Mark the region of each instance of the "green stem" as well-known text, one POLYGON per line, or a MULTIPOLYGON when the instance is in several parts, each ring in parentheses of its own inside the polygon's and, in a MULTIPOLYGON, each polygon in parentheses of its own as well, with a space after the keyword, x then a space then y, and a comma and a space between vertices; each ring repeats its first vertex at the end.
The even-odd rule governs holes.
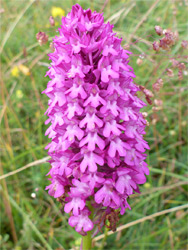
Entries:
MULTIPOLYGON (((92 230, 90 231, 88 231, 86 236, 82 236, 82 250, 91 250, 92 246, 92 230)), ((92 203, 88 202, 87 205, 89 209, 91 212, 90 216, 88 217, 92 220, 93 220, 94 210, 94 209, 91 204, 92 203)))
POLYGON ((83 236, 82 239, 83 248, 81 249, 86 250, 91 250, 92 243, 92 239, 91 235, 92 231, 89 231, 86 236, 83 236))

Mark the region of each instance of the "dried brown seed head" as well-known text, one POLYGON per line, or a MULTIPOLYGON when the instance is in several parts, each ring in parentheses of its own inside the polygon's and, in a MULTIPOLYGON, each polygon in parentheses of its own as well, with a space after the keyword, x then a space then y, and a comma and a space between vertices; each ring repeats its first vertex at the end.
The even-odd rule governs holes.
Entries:
POLYGON ((163 81, 160 77, 153 85, 152 88, 153 86, 154 91, 158 91, 157 92, 163 87, 163 81))
POLYGON ((175 41, 178 41, 179 39, 179 35, 178 31, 175 31, 174 33, 174 37, 175 41))
POLYGON ((50 43, 50 48, 53 53, 55 50, 53 42, 50 43))
POLYGON ((143 118, 145 118, 149 115, 148 114, 147 112, 142 112, 143 118))
POLYGON ((180 62, 174 59, 171 59, 172 65, 174 68, 178 67, 179 63, 180 62))
POLYGON ((188 49, 188 41, 187 40, 183 40, 181 44, 182 48, 187 49, 188 49))
POLYGON ((170 46, 173 45, 174 45, 175 41, 175 37, 173 33, 171 31, 167 30, 165 34, 165 37, 163 39, 166 44, 170 46))
POLYGON ((146 96, 146 100, 150 106, 151 104, 152 106, 152 99, 151 101, 150 97, 146 96))
POLYGON ((161 36, 163 33, 163 29, 159 26, 155 26, 155 30, 158 35, 161 36))
POLYGON ((163 101, 159 99, 155 99, 154 102, 155 105, 160 107, 163 106, 163 101))
POLYGON ((5 11, 2 7, 0 10, 0 14, 5 12, 5 11))
POLYGON ((146 89, 143 91, 146 96, 150 98, 153 98, 154 96, 154 94, 152 93, 153 92, 147 89, 146 89))
POLYGON ((183 80, 183 73, 180 69, 178 72, 178 78, 180 81, 183 80))
POLYGON ((36 39, 37 39, 41 47, 44 43, 45 45, 48 41, 48 37, 45 32, 38 32, 36 35, 36 39))
POLYGON ((152 106, 152 110, 156 112, 157 111, 158 111, 162 109, 162 107, 155 107, 157 106, 153 107, 152 106))
POLYGON ((181 70, 181 71, 185 69, 186 68, 184 63, 179 63, 178 66, 179 70, 181 70))
POLYGON ((141 65, 143 62, 144 61, 140 58, 138 58, 136 62, 138 64, 136 65, 141 65))
POLYGON ((49 21, 51 26, 54 26, 55 25, 55 21, 53 17, 51 16, 50 15, 49 21))
POLYGON ((158 51, 160 50, 160 45, 158 41, 154 41, 153 44, 153 50, 158 51))
POLYGON ((169 50, 170 48, 166 42, 166 41, 165 37, 161 39, 160 42, 159 46, 163 49, 165 50, 169 50))
POLYGON ((146 126, 149 126, 150 125, 148 120, 144 120, 146 121, 146 126))
POLYGON ((168 68, 165 70, 167 71, 167 75, 170 77, 174 77, 174 71, 173 73, 172 69, 168 68))

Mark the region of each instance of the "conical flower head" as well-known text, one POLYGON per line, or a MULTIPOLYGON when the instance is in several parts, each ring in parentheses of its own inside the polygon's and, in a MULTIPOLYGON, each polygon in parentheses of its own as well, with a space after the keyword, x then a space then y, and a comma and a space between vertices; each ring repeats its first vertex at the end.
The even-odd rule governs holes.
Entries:
POLYGON ((88 217, 91 213, 89 203, 95 208, 94 216, 98 217, 99 211, 120 209, 122 215, 128 206, 127 199, 134 191, 139 192, 138 186, 146 181, 145 174, 149 174, 147 165, 144 161, 146 157, 145 150, 149 148, 147 143, 143 138, 146 123, 140 110, 145 104, 137 97, 136 92, 140 90, 132 80, 135 76, 133 70, 129 65, 129 51, 122 49, 121 41, 112 30, 113 26, 109 23, 105 24, 102 14, 88 10, 83 10, 77 3, 67 16, 62 18, 62 24, 59 30, 59 35, 53 39, 54 52, 49 55, 51 65, 47 75, 51 78, 44 93, 49 97, 49 106, 46 112, 49 118, 46 122, 51 124, 45 133, 52 139, 47 148, 51 157, 50 163, 52 167, 49 173, 51 177, 51 184, 47 187, 49 194, 63 201, 65 212, 72 213, 68 223, 79 232, 83 234, 93 228, 93 221, 88 217))

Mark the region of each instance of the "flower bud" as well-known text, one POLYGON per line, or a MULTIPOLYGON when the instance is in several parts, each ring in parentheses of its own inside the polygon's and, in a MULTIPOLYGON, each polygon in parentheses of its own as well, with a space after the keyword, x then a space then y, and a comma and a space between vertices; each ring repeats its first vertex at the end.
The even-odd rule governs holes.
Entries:
POLYGON ((36 35, 36 39, 37 39, 41 47, 44 43, 45 45, 48 41, 48 37, 45 32, 38 32, 36 35))
POLYGON ((138 58, 136 62, 138 64, 136 65, 141 65, 143 62, 144 61, 140 58, 138 58))
POLYGON ((167 75, 170 77, 174 77, 174 75, 173 71, 169 68, 167 68, 166 71, 167 71, 167 75))
POLYGON ((171 59, 172 65, 174 68, 178 67, 179 63, 180 62, 174 59, 171 59))
POLYGON ((168 44, 167 45, 165 37, 161 39, 160 42, 159 46, 164 50, 169 50, 170 48, 168 44))
POLYGON ((184 63, 179 63, 178 66, 179 70, 181 70, 181 71, 185 69, 186 68, 184 63))
POLYGON ((158 41, 154 41, 153 44, 153 50, 158 51, 160 50, 159 42, 158 41))
POLYGON ((187 40, 183 40, 181 44, 182 48, 187 49, 188 49, 188 41, 187 40))
POLYGON ((178 72, 178 78, 180 81, 183 80, 183 73, 180 69, 178 72))
POLYGON ((155 99, 154 102, 155 105, 160 107, 163 106, 163 101, 159 99, 155 99))
POLYGON ((55 25, 55 21, 53 17, 54 16, 50 16, 49 21, 51 26, 54 26, 55 25))
POLYGON ((155 30, 158 35, 161 36, 163 33, 163 29, 159 26, 155 26, 155 30))
POLYGON ((162 86, 163 88, 163 81, 160 77, 153 85, 152 88, 153 86, 154 91, 158 91, 157 92, 161 89, 162 86))

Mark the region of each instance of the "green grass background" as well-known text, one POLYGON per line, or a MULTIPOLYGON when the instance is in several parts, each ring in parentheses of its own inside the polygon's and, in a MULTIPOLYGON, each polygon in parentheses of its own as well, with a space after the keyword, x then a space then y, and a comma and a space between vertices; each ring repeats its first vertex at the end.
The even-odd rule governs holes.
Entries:
MULTIPOLYGON (((179 60, 187 65, 187 52, 181 48, 181 40, 188 40, 187 5, 187 0, 123 0, 110 0, 103 9, 105 20, 111 19, 118 36, 123 37, 123 44, 130 44, 130 49, 133 53, 130 62, 137 76, 136 82, 150 89, 157 78, 162 77, 164 81, 164 88, 154 97, 163 101, 163 109, 154 113, 150 105, 142 111, 148 111, 148 120, 150 124, 147 128, 146 140, 149 142, 151 149, 148 153, 148 162, 150 169, 150 174, 145 185, 141 187, 142 194, 128 199, 132 209, 120 217, 119 226, 163 210, 187 204, 187 186, 185 185, 187 164, 187 111, 186 107, 187 97, 187 67, 184 71, 184 80, 179 82, 176 71, 174 71, 175 76, 171 79, 164 72, 166 68, 171 66, 168 57, 179 57, 179 60), (179 40, 169 52, 154 53, 151 43, 159 38, 154 31, 154 25, 159 25, 165 29, 170 28, 179 32, 179 40), (140 55, 144 56, 142 65, 137 65, 137 60, 140 55), (142 39, 138 42, 134 43, 137 39, 142 39)), ((36 40, 36 33, 40 31, 46 31, 50 38, 56 35, 56 27, 49 27, 49 17, 53 6, 64 8, 66 14, 76 1, 61 0, 37 0, 32 3, 28 0, 2 0, 1 5, 5 12, 1 14, 1 112, 1 175, 6 174, 39 159, 46 157, 47 153, 44 148, 48 141, 44 134, 46 129, 44 112, 47 107, 47 97, 40 94, 46 87, 48 79, 44 77, 47 68, 49 48, 49 43, 40 47, 36 40), (18 64, 26 65, 30 70, 29 77, 20 72, 18 77, 12 76, 11 71, 18 64)), ((0 184, 1 202, 1 233, 0 237, 1 249, 29 250, 42 249, 79 249, 80 237, 67 223, 68 215, 62 213, 60 204, 43 190, 48 183, 46 175, 49 168, 48 162, 28 168, 3 179, 0 184), (31 197, 32 192, 36 194, 36 198, 31 197)), ((187 216, 185 208, 175 212, 169 213, 138 224, 107 237, 105 241, 96 242, 94 249, 155 249, 187 249, 187 216)), ((105 0, 77 1, 83 8, 100 11, 104 4, 105 0)), ((55 17, 56 22, 61 22, 60 17, 55 17)))

